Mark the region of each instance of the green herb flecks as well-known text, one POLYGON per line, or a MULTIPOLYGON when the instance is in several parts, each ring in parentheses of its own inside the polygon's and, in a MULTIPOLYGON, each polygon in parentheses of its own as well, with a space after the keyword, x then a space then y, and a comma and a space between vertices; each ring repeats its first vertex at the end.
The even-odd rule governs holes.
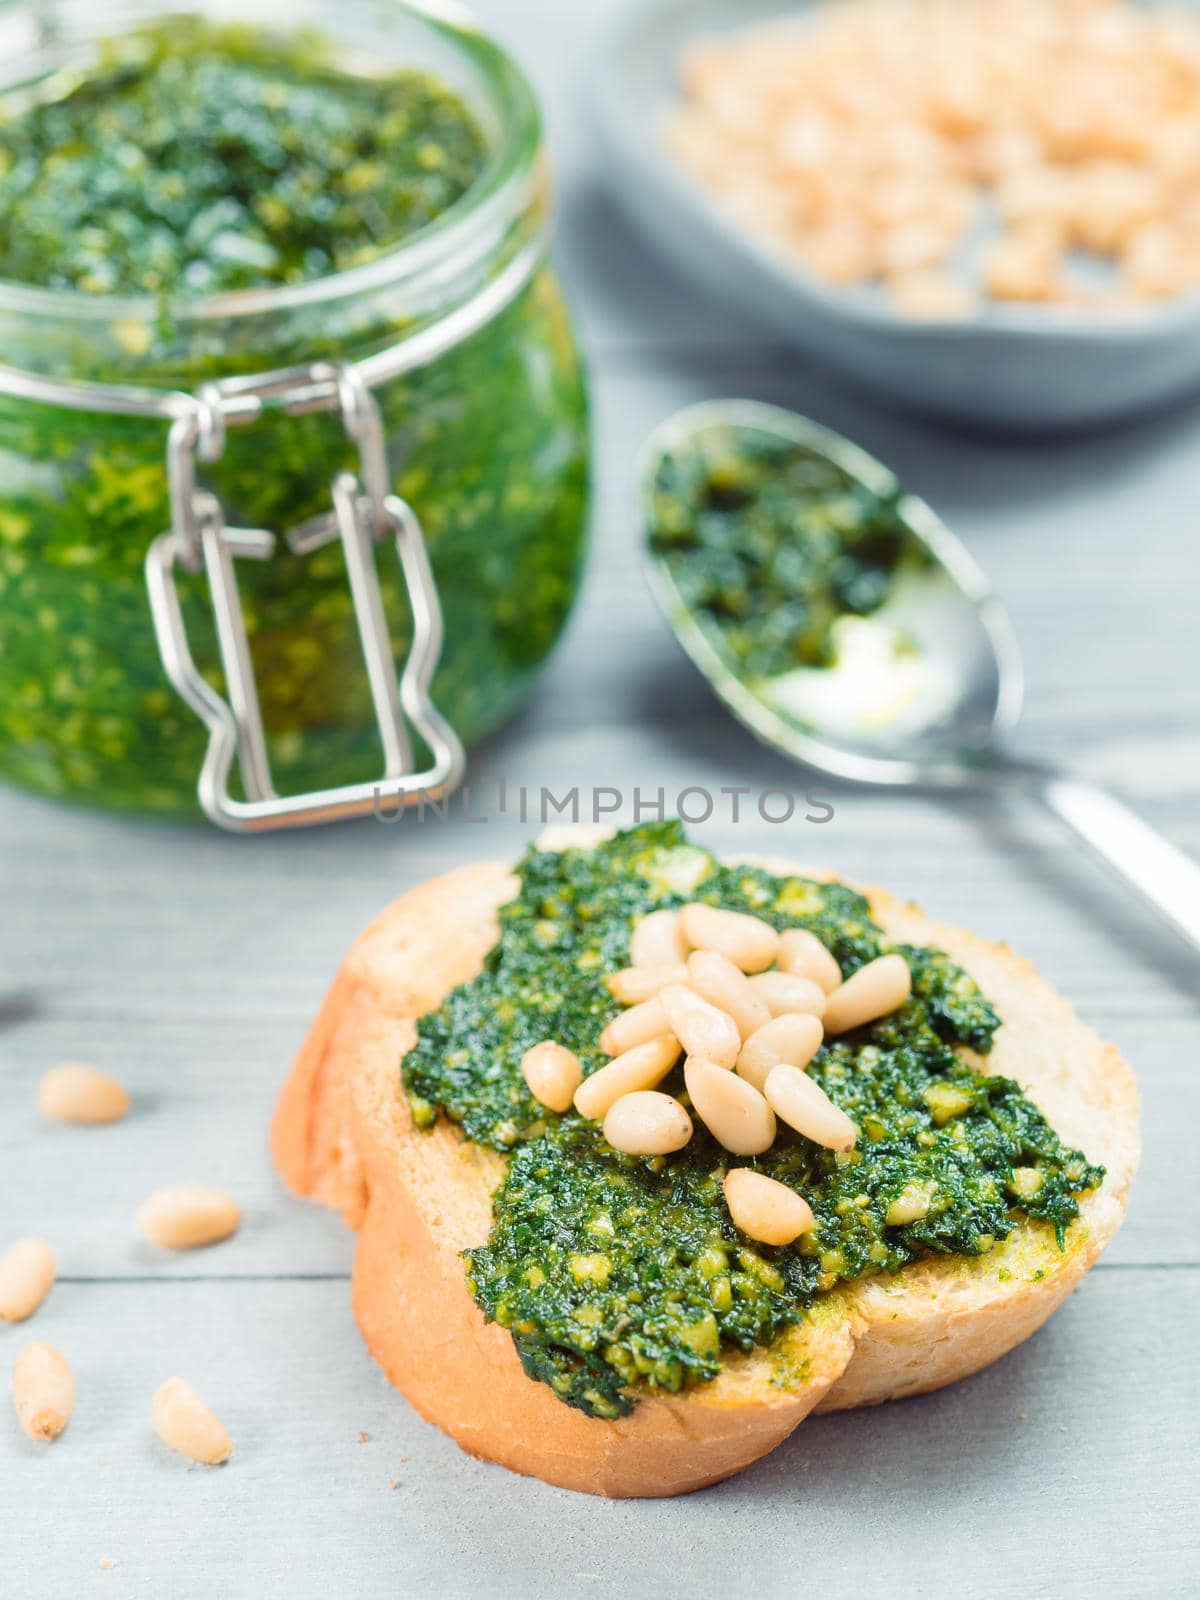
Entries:
MULTIPOLYGON (((151 294, 157 315, 96 330, 85 320, 8 322, 5 359, 21 367, 56 362, 75 379, 185 389, 333 354, 356 361, 412 332, 411 302, 349 294, 287 316, 201 319, 170 315, 194 293, 294 283, 367 260, 463 201, 490 154, 472 113, 447 86, 419 72, 351 72, 330 40, 177 18, 98 46, 95 57, 0 105, 0 275, 50 287, 151 294)), ((45 794, 125 809, 193 813, 205 732, 167 683, 153 634, 143 570, 147 548, 170 524, 162 422, 49 407, 0 397, 0 613, 0 775, 45 794)), ((559 633, 575 593, 585 546, 588 493, 588 401, 570 326, 552 271, 543 267, 510 305, 444 356, 378 389, 394 486, 419 515, 441 597, 446 641, 432 693, 463 741, 473 742, 514 710, 559 633)), ((383 761, 343 557, 336 543, 300 557, 279 537, 271 560, 238 562, 238 579, 275 778, 283 793, 373 780, 383 761)), ((254 424, 231 430, 221 460, 203 474, 231 523, 277 534, 329 511, 333 477, 356 466, 356 452, 334 414, 289 415, 270 406, 254 424)), ((181 573, 181 602, 191 649, 207 680, 224 688, 206 582, 181 573)), ((394 553, 380 548, 379 577, 398 662, 411 642, 409 609, 394 553)))
POLYGON ((0 107, 0 277, 50 288, 110 294, 199 295, 308 280, 368 261, 433 221, 462 197, 484 167, 486 144, 472 113, 443 85, 417 70, 361 74, 340 67, 327 41, 313 34, 284 34, 178 16, 165 23, 102 42, 92 65, 61 70, 23 98, 0 107))
POLYGON ((754 427, 716 426, 701 430, 682 447, 662 455, 650 492, 649 547, 663 559, 684 603, 734 671, 748 681, 771 678, 798 668, 827 667, 835 661, 835 625, 842 616, 869 616, 885 604, 901 568, 921 565, 922 550, 898 512, 898 494, 878 494, 825 458, 781 436, 754 427))
MULTIPOLYGON (((674 1391, 718 1374, 724 1349, 766 1345, 836 1283, 936 1254, 978 1257, 1029 1216, 1063 1231, 1078 1214, 1077 1196, 1099 1182, 1103 1172, 1066 1147, 1013 1081, 978 1071, 956 1046, 986 1054, 999 1020, 972 980, 941 952, 891 944, 872 920, 865 899, 847 887, 720 864, 687 841, 677 823, 631 829, 593 851, 531 852, 521 865, 521 892, 502 912, 502 936, 481 973, 420 1023, 418 1042, 403 1062, 403 1079, 419 1122, 428 1124, 443 1110, 475 1141, 511 1152, 488 1241, 468 1251, 469 1286, 484 1312, 510 1330, 527 1371, 589 1414, 612 1417, 629 1411, 642 1385, 674 1391), (913 966, 913 996, 898 1013, 823 1046, 809 1071, 863 1133, 853 1155, 842 1158, 781 1127, 775 1145, 753 1165, 802 1192, 817 1216, 814 1231, 781 1250, 750 1243, 731 1225, 720 1186, 731 1159, 700 1125, 685 1151, 651 1160, 620 1155, 578 1115, 553 1116, 529 1096, 518 1066, 526 1048, 549 1037, 576 1051, 589 1074, 604 1062, 593 1041, 616 1010, 603 979, 626 962, 633 921, 650 910, 695 899, 751 912, 777 925, 809 927, 831 948, 846 975, 889 948, 902 950, 913 966), (929 1198, 925 1215, 904 1225, 886 1222, 888 1208, 914 1184, 929 1198)), ((684 1094, 678 1068, 662 1087, 684 1094)))

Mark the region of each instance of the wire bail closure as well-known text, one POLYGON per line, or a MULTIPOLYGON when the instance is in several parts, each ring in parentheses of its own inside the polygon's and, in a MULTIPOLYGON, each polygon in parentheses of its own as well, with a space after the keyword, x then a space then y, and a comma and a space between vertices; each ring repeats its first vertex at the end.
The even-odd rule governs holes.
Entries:
POLYGON ((374 390, 433 363, 483 329, 526 289, 544 259, 548 233, 541 225, 478 291, 449 312, 354 363, 318 362, 206 383, 193 395, 181 390, 56 377, 0 363, 0 395, 67 410, 168 422, 166 450, 172 527, 151 543, 144 569, 160 655, 170 682, 210 731, 198 785, 199 804, 211 821, 232 831, 251 832, 340 820, 373 811, 384 796, 405 805, 442 799, 460 784, 466 762, 461 743, 430 700, 429 689, 442 644, 442 616, 420 524, 407 503, 391 493, 385 439, 374 390), (223 456, 227 427, 255 421, 271 403, 289 415, 336 411, 359 453, 359 474, 343 474, 332 484, 332 511, 288 532, 287 543, 298 555, 340 537, 345 550, 358 627, 385 755, 381 780, 282 798, 274 792, 246 631, 236 585, 236 558, 269 559, 276 537, 267 530, 227 528, 219 499, 198 487, 197 462, 214 463, 223 456), (199 673, 188 645, 174 577, 178 566, 192 573, 206 570, 229 697, 225 701, 199 673), (398 685, 374 562, 373 545, 390 536, 397 547, 412 613, 413 643, 398 685), (429 769, 413 773, 408 719, 433 756, 429 769), (247 801, 229 795, 228 780, 236 757, 247 801))
POLYGON ((208 744, 198 781, 198 802, 211 821, 230 831, 251 832, 328 822, 370 813, 384 796, 403 805, 440 800, 460 784, 466 762, 461 742, 429 698, 442 643, 442 614, 420 524, 410 506, 392 492, 381 410, 363 375, 351 364, 322 362, 289 374, 287 389, 241 380, 203 386, 169 428, 166 453, 172 526, 152 542, 144 563, 151 610, 163 666, 172 685, 209 730, 208 744), (225 452, 227 424, 252 420, 273 397, 289 415, 326 409, 337 413, 358 454, 357 472, 340 472, 331 485, 332 510, 287 531, 288 548, 302 556, 338 539, 342 544, 370 690, 384 754, 384 771, 373 781, 282 797, 275 791, 236 573, 237 559, 267 560, 276 549, 276 536, 267 530, 229 527, 218 498, 198 485, 197 463, 215 464, 225 452), (197 669, 187 638, 176 582, 177 570, 206 574, 228 699, 223 698, 197 669), (375 562, 375 545, 389 539, 395 543, 412 615, 412 642, 398 680, 375 562), (411 727, 431 753, 430 766, 415 771, 411 727), (236 759, 246 800, 232 796, 228 783, 236 759))

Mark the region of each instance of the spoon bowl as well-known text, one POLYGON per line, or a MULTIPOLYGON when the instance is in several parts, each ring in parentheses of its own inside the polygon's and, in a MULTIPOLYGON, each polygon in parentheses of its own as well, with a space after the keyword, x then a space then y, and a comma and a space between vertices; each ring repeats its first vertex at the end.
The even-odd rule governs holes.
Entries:
POLYGON ((1019 717, 1024 679, 1017 640, 1007 616, 974 558, 925 502, 903 489, 893 472, 857 446, 814 422, 778 407, 742 400, 719 400, 688 407, 665 421, 646 443, 639 478, 650 585, 664 615, 687 654, 722 702, 759 740, 809 767, 849 782, 914 789, 965 791, 1014 783, 1035 794, 1072 827, 1185 938, 1200 951, 1200 868, 1111 795, 1080 778, 1011 752, 1006 739, 1019 717), (832 663, 753 676, 724 642, 716 622, 690 606, 666 558, 652 548, 658 488, 664 469, 720 434, 782 443, 834 470, 840 481, 888 502, 901 541, 883 601, 866 615, 845 613, 832 624, 832 663))
POLYGON ((1006 613, 971 555, 923 500, 902 490, 893 472, 862 449, 828 429, 781 408, 746 400, 699 403, 674 415, 657 429, 647 444, 640 473, 645 524, 653 519, 653 491, 664 458, 692 451, 711 433, 770 436, 834 466, 845 478, 881 497, 899 496, 895 509, 914 557, 869 622, 856 623, 833 666, 799 668, 771 679, 747 679, 721 649, 719 638, 689 607, 664 556, 649 555, 649 578, 659 606, 686 652, 729 710, 763 742, 810 766, 859 783, 957 787, 974 783, 996 740, 1016 723, 1024 692, 1019 648, 1006 613))

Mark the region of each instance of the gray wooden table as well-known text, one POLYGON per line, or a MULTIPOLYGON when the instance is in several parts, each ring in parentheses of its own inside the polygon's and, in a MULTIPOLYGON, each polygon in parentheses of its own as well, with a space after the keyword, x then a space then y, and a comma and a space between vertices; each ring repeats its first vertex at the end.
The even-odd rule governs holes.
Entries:
MULTIPOLYGON (((63 1277, 34 1324, 0 1332, 0 1367, 32 1336, 58 1343, 74 1363, 80 1398, 68 1433, 51 1449, 34 1447, 0 1414, 0 1595, 51 1596, 693 1595, 707 1589, 764 1595, 1100 1596, 1196 1594, 1197 1322, 1200 1318, 1195 1152, 1200 1093, 1196 963, 1053 825, 1022 802, 956 805, 841 791, 828 827, 716 823, 698 831, 714 847, 784 851, 892 886, 1027 953, 1134 1062, 1144 1087, 1146 1156, 1126 1227, 1103 1262, 1043 1333, 988 1372, 947 1392, 875 1411, 811 1421, 756 1469, 681 1502, 606 1503, 554 1490, 472 1461, 410 1411, 365 1356, 347 1306, 352 1239, 335 1219, 283 1195, 264 1154, 265 1128, 277 1088, 344 946, 381 904, 424 875, 481 854, 513 855, 527 834, 514 820, 347 828, 248 843, 199 828, 140 827, 0 793, 0 991, 12 1001, 0 1030, 0 1241, 37 1231, 59 1251, 63 1277), (227 1186, 245 1202, 244 1229, 219 1250, 165 1260, 137 1242, 131 1218, 149 1189, 182 1178, 227 1186), (39 1126, 33 1088, 46 1065, 80 1056, 109 1066, 134 1089, 136 1110, 121 1126, 94 1132, 39 1126), (211 1472, 167 1455, 148 1428, 152 1388, 178 1371, 213 1401, 237 1441, 231 1465, 211 1472)), ((545 97, 561 187, 561 260, 592 355, 600 472, 593 559, 582 604, 532 704, 479 760, 516 784, 792 788, 806 780, 729 724, 685 666, 642 590, 627 506, 634 449, 651 426, 680 403, 735 392, 790 404, 854 435, 930 498, 971 543, 1009 603, 1029 659, 1027 742, 1119 784, 1177 843, 1200 854, 1200 656, 1196 628, 1200 413, 1194 409, 1097 437, 1025 444, 954 435, 875 409, 680 287, 625 228, 604 197, 579 109, 589 30, 604 1, 490 0, 484 18, 523 58, 545 97)))

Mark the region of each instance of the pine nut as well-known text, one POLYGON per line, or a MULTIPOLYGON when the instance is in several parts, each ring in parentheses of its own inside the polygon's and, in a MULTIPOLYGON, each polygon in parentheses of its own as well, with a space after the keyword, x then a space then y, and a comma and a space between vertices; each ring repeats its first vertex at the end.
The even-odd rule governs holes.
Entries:
POLYGON ((40 1238, 31 1237, 15 1242, 0 1260, 0 1319, 10 1322, 23 1321, 33 1314, 44 1301, 55 1281, 56 1271, 55 1258, 49 1246, 40 1238))
POLYGON ((638 968, 665 965, 677 965, 685 961, 687 952, 680 928, 678 915, 675 911, 663 909, 642 917, 635 926, 631 938, 630 957, 631 965, 638 968))
POLYGON ((46 1343, 34 1343, 25 1347, 18 1356, 13 1368, 12 1393, 14 1406, 22 1431, 32 1439, 49 1441, 58 1437, 67 1425, 73 1409, 75 1394, 74 1379, 69 1365, 58 1350, 46 1343))
POLYGON ((907 1184, 889 1206, 885 1214, 885 1222, 890 1225, 901 1225, 920 1220, 928 1214, 936 1184, 931 1182, 924 1183, 915 1181, 907 1184))
POLYGON ((840 986, 842 979, 841 969, 833 955, 821 940, 808 929, 790 929, 781 933, 777 963, 781 971, 807 978, 816 983, 827 995, 840 986))
POLYGON ((824 1018, 826 1033, 840 1034, 892 1013, 905 1003, 911 992, 911 972, 903 956, 892 954, 878 958, 863 966, 829 996, 824 1018))
POLYGON ((582 1068, 577 1055, 553 1041, 544 1041, 525 1052, 521 1061, 521 1072, 533 1096, 550 1110, 561 1113, 569 1109, 576 1091, 583 1079, 582 1068))
POLYGON ((150 1243, 172 1250, 195 1248, 219 1242, 236 1231, 241 1221, 241 1209, 229 1195, 203 1186, 178 1186, 157 1191, 144 1202, 137 1215, 138 1229, 150 1243))
POLYGON ((619 1004, 630 1006, 644 1002, 656 996, 666 984, 683 983, 687 981, 687 968, 683 963, 626 968, 609 975, 605 981, 610 992, 619 1004))
POLYGON ((680 1041, 687 1054, 706 1058, 723 1067, 732 1069, 741 1047, 741 1037, 736 1022, 728 1013, 711 1004, 690 988, 682 985, 670 985, 663 989, 659 997, 673 1033, 680 1041))
POLYGON ((650 1040, 665 1035, 670 1030, 660 998, 656 997, 634 1006, 611 1021, 601 1033, 598 1043, 601 1050, 609 1056, 615 1056, 650 1040))
POLYGON ((1007 1186, 1018 1199, 1027 1200, 1034 1198, 1041 1190, 1044 1180, 1044 1174, 1036 1167, 1023 1166, 1015 1168, 1007 1186))
POLYGON ((776 1117, 762 1094, 743 1079, 713 1063, 697 1057, 689 1057, 685 1064, 685 1083, 695 1111, 718 1142, 732 1153, 745 1156, 756 1155, 768 1149, 774 1141, 776 1130, 776 1117))
POLYGON ((770 1013, 765 1003, 755 994, 750 981, 740 969, 717 951, 694 951, 688 960, 689 986, 704 999, 732 1016, 743 1040, 770 1020, 770 1013))
POLYGON ((732 1220, 741 1231, 757 1241, 774 1246, 786 1245, 812 1228, 814 1220, 810 1206, 800 1195, 783 1183, 747 1168, 734 1168, 727 1173, 722 1187, 732 1220))
POLYGON ((684 939, 691 948, 718 951, 744 972, 755 973, 763 971, 774 962, 780 939, 775 929, 759 918, 710 906, 702 903, 691 903, 681 908, 680 924, 684 939))
POLYGON ((47 1118, 82 1124, 104 1124, 114 1122, 125 1116, 130 1106, 130 1094, 115 1078, 93 1066, 81 1063, 63 1063, 47 1071, 40 1082, 37 1095, 38 1111, 47 1118))
POLYGON ((764 1094, 771 1107, 784 1122, 817 1144, 839 1151, 848 1151, 855 1146, 858 1129, 848 1116, 833 1103, 817 1083, 798 1068, 789 1064, 781 1064, 773 1067, 766 1079, 764 1094))
POLYGON ((823 1016, 826 1006, 825 992, 811 979, 779 971, 761 973, 749 980, 757 997, 761 999, 773 1017, 791 1013, 809 1014, 819 1017, 823 1016))
POLYGON ((757 1089, 763 1091, 767 1076, 774 1066, 783 1063, 802 1069, 807 1067, 823 1041, 822 1021, 810 1014, 786 1013, 768 1022, 744 1043, 736 1064, 737 1072, 757 1089))
POLYGON ((201 1464, 216 1465, 226 1461, 232 1453, 232 1441, 223 1426, 190 1385, 180 1378, 171 1376, 157 1389, 152 1401, 152 1424, 160 1439, 170 1448, 201 1464))
POLYGON ((631 1092, 614 1102, 605 1115, 603 1125, 604 1137, 613 1148, 632 1155, 663 1155, 679 1150, 687 1144, 692 1134, 692 1122, 683 1106, 671 1096, 654 1090, 631 1092))
POLYGON ((633 1092, 653 1089, 673 1067, 679 1056, 681 1047, 677 1038, 669 1033, 621 1054, 584 1080, 574 1094, 575 1110, 583 1117, 601 1121, 617 1100, 633 1092))
POLYGON ((938 1080, 930 1084, 923 1092, 922 1096, 936 1126, 940 1127, 966 1113, 972 1107, 972 1096, 950 1081, 938 1080))

